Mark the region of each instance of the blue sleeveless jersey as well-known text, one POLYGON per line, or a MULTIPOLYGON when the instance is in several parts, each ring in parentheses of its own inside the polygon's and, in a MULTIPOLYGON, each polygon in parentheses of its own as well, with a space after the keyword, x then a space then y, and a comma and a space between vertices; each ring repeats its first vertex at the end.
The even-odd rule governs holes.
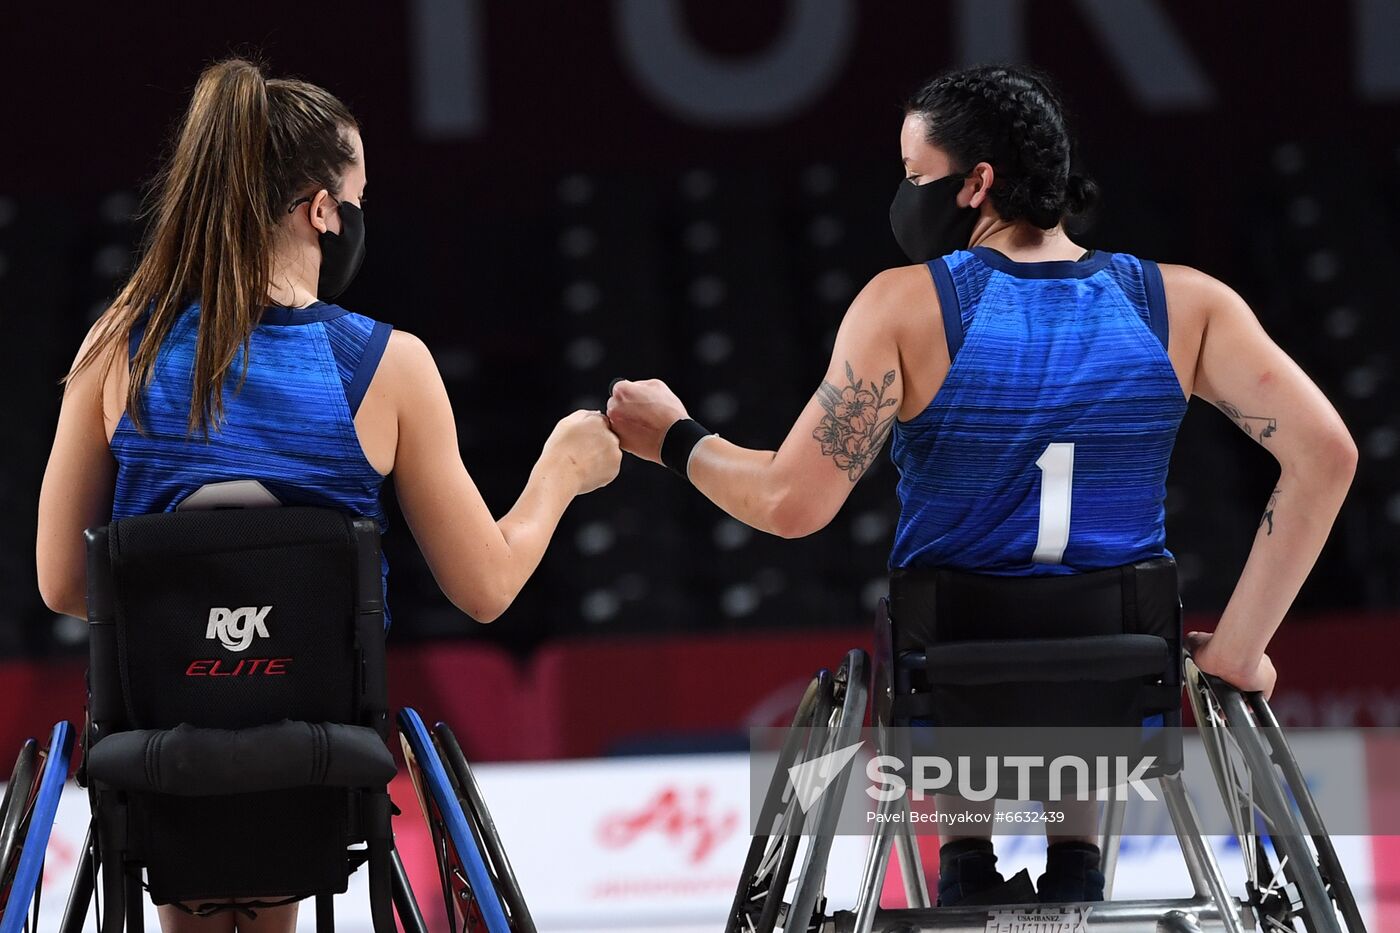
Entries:
POLYGON ((1175 436, 1187 404, 1167 354, 1167 315, 1161 276, 1156 264, 1127 255, 1096 252, 1077 262, 1019 263, 981 246, 928 262, 940 301, 952 365, 940 390, 924 412, 893 429, 892 457, 898 469, 901 508, 890 567, 941 567, 986 574, 1019 576, 1067 574, 1116 566, 1166 555, 1164 519, 1165 480, 1175 436))
MULTIPOLYGON (((118 466, 112 519, 175 510, 184 499, 206 484, 256 479, 283 504, 330 507, 376 520, 382 535, 387 523, 379 498, 383 478, 364 457, 353 419, 387 344, 391 326, 321 301, 304 309, 269 307, 250 338, 250 366, 240 349, 224 383, 224 421, 208 435, 187 432, 199 315, 197 303, 182 311, 159 348, 152 381, 144 392, 142 434, 124 413, 110 443, 118 466), (245 382, 234 390, 246 370, 245 382)), ((130 335, 130 352, 134 354, 142 338, 143 320, 130 335)), ((387 560, 381 566, 387 584, 387 560)))

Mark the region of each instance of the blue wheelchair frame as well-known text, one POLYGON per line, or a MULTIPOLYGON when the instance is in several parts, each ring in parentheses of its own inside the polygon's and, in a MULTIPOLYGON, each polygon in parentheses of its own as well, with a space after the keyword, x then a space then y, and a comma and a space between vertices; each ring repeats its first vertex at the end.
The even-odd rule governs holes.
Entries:
MULTIPOLYGON (((54 726, 33 799, 32 809, 27 818, 27 823, 8 897, 0 916, 0 933, 20 933, 25 929, 32 905, 36 920, 39 904, 39 890, 46 851, 61 794, 67 779, 74 743, 74 729, 64 720, 54 726)), ((27 806, 27 800, 12 794, 11 805, 23 808, 27 806)), ((4 877, 7 866, 0 863, 0 880, 4 877)))
MULTIPOLYGON (((447 869, 441 861, 455 855, 466 875, 466 879, 489 933, 511 933, 502 901, 487 867, 483 854, 449 778, 444 764, 420 715, 413 708, 404 708, 397 717, 406 760, 433 836, 436 854, 440 861, 440 868, 447 869), (443 841, 450 842, 451 850, 443 848, 443 841), (445 830, 446 840, 440 838, 445 830)), ((443 879, 445 896, 454 903, 450 878, 444 869, 443 879)))
MULTIPOLYGON (((463 878, 487 933, 534 933, 535 929, 484 805, 472 780, 450 731, 440 723, 430 731, 417 711, 407 707, 399 713, 400 737, 413 782, 432 834, 449 911, 462 910, 464 931, 477 928, 455 893, 454 876, 463 878), (445 743, 461 763, 455 765, 443 759, 442 748, 445 743)), ((0 933, 25 933, 32 915, 36 925, 45 855, 60 798, 69 773, 76 732, 67 721, 54 725, 47 749, 34 767, 17 770, 33 774, 7 786, 7 805, 20 808, 19 834, 9 860, 0 861, 0 883, 13 876, 0 917, 0 933)), ((396 859, 395 903, 407 931, 425 933, 426 926, 400 862, 396 859)), ((92 894, 90 852, 80 865, 73 890, 82 900, 92 894)))

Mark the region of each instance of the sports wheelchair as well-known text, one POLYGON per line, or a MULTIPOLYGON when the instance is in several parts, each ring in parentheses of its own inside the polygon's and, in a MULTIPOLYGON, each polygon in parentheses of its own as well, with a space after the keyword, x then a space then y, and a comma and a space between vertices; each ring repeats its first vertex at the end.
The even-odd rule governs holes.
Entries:
POLYGON ((1310 933, 1364 933, 1363 919, 1310 791, 1266 701, 1201 672, 1184 653, 1175 564, 1168 558, 1076 576, 1011 579, 943 571, 895 572, 876 624, 873 671, 864 650, 850 651, 835 672, 819 671, 802 698, 780 751, 726 925, 726 933, 914 933, 1003 929, 1132 931, 1178 933, 1306 930, 1310 933), (1099 824, 1105 899, 1066 917, 1068 905, 934 906, 917 847, 907 797, 881 804, 852 910, 826 913, 826 868, 849 773, 842 772, 808 810, 800 805, 795 768, 857 742, 872 691, 875 752, 909 761, 909 737, 1009 726, 1108 728, 1138 737, 1157 762, 1145 775, 1159 786, 1194 889, 1192 897, 1173 900, 1111 901, 1127 796, 1109 794, 1099 824), (1181 692, 1185 688, 1207 756, 1245 862, 1245 896, 1231 893, 1182 781, 1181 692), (893 849, 897 854, 907 909, 882 909, 878 903, 893 849), (1019 914, 1019 926, 1001 926, 999 910, 1019 914))
MULTIPOLYGON (((141 932, 145 897, 196 914, 255 911, 313 897, 317 933, 334 931, 334 895, 347 892, 349 875, 365 866, 374 931, 426 933, 426 925, 394 842, 389 784, 397 769, 391 753, 379 536, 373 522, 326 509, 281 507, 184 511, 130 518, 87 531, 90 644, 87 715, 77 779, 88 791, 92 817, 60 929, 80 933, 95 903, 99 933, 141 932)), ((482 797, 459 745, 444 723, 430 730, 416 711, 405 708, 398 717, 403 753, 433 840, 450 930, 534 933, 534 925, 482 797)), ((45 753, 26 742, 0 808, 0 933, 36 929, 44 853, 74 743, 73 728, 60 722, 45 753)))

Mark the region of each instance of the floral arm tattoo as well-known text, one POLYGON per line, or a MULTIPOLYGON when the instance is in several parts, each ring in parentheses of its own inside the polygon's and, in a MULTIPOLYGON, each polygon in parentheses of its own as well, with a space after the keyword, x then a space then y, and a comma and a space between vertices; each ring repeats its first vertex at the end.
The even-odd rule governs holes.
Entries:
POLYGON ((888 371, 879 383, 873 380, 868 383, 855 377, 848 361, 845 368, 847 386, 840 388, 824 380, 816 393, 824 414, 812 436, 820 443, 822 454, 831 457, 839 468, 846 472, 851 482, 858 481, 883 446, 896 416, 897 398, 885 396, 887 391, 896 379, 896 370, 888 371))

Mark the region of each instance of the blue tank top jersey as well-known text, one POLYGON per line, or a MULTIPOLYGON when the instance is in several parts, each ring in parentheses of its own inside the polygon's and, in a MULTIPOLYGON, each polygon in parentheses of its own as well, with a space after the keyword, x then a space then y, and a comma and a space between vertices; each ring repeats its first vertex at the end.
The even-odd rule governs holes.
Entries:
POLYGON ((1067 574, 1117 566, 1165 555, 1164 498, 1168 464, 1186 400, 1166 352, 1168 329, 1164 291, 1158 266, 1129 255, 1095 252, 1078 261, 1019 263, 994 250, 982 246, 928 262, 941 305, 952 365, 930 406, 913 419, 893 426, 892 458, 899 471, 900 516, 891 557, 891 568, 940 567, 987 574, 1021 576, 1067 574))
MULTIPOLYGON (((223 422, 207 436, 187 432, 199 315, 197 303, 183 310, 162 342, 144 398, 142 434, 124 413, 110 443, 118 465, 112 519, 175 510, 185 498, 207 484, 255 479, 283 504, 330 507, 375 520, 382 534, 387 525, 379 496, 383 478, 364 457, 353 420, 387 344, 392 326, 320 301, 306 308, 269 307, 250 338, 250 361, 242 387, 235 391, 246 364, 241 348, 225 380, 223 422)), ((144 320, 131 332, 130 352, 134 354, 143 336, 144 320)), ((387 560, 381 565, 387 587, 387 560)))

